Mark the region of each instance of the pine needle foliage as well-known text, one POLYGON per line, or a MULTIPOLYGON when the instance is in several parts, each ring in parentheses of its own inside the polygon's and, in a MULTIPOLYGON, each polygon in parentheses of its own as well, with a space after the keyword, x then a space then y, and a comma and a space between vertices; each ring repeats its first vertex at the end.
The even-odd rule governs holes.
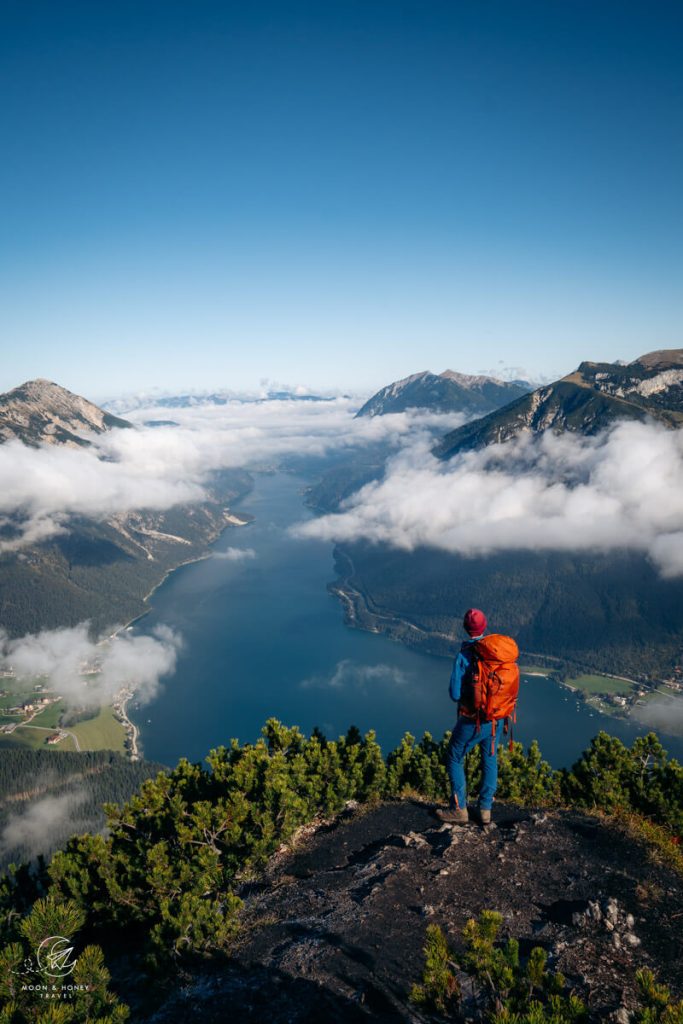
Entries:
POLYGON ((86 913, 72 900, 61 901, 54 893, 36 902, 32 910, 18 925, 18 938, 0 950, 0 1024, 124 1024, 129 1018, 129 1011, 109 989, 110 975, 106 967, 102 948, 90 944, 78 953, 72 972, 59 979, 43 972, 38 961, 37 951, 43 941, 50 936, 63 936, 72 941, 85 923, 86 913))
POLYGON ((465 950, 459 955, 449 948, 445 934, 438 925, 428 925, 425 949, 425 965, 421 983, 413 986, 410 997, 411 1001, 425 1010, 450 1018, 457 1017, 464 996, 457 972, 471 979, 473 994, 480 1016, 494 1024, 583 1024, 587 1019, 586 1007, 573 993, 569 992, 562 974, 548 969, 546 952, 538 946, 533 949, 526 963, 520 961, 518 942, 510 938, 503 944, 498 941, 503 918, 497 911, 484 910, 478 920, 470 919, 463 930, 465 950))
POLYGON ((640 996, 640 1006, 633 1018, 632 1024, 683 1024, 683 1001, 672 1003, 671 994, 667 987, 658 983, 653 972, 647 969, 640 969, 636 975, 640 996))
POLYGON ((444 933, 438 925, 433 924, 427 927, 425 948, 424 946, 425 964, 421 983, 414 984, 411 990, 410 1001, 428 1011, 446 1015, 452 1010, 455 1011, 461 1000, 461 988, 454 970, 455 965, 444 933))

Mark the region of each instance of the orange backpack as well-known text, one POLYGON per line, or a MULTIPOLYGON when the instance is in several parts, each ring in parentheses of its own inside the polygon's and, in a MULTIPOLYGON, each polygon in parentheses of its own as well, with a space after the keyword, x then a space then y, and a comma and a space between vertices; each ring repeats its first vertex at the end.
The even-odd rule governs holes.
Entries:
POLYGON ((508 636, 491 634, 474 642, 470 648, 471 668, 464 676, 460 701, 460 714, 476 719, 478 729, 483 721, 492 723, 492 753, 494 748, 497 722, 506 719, 505 732, 507 733, 510 722, 515 720, 515 709, 519 691, 519 669, 516 663, 519 653, 515 640, 508 636))

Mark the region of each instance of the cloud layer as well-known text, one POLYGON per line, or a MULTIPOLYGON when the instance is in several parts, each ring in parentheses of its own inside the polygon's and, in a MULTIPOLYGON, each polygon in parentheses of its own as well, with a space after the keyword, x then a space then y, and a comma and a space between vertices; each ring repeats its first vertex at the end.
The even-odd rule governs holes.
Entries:
POLYGON ((464 420, 462 416, 435 416, 407 413, 383 417, 354 419, 355 404, 344 398, 328 402, 316 403, 276 400, 259 403, 236 402, 173 410, 174 426, 144 426, 150 409, 137 409, 131 418, 138 424, 136 430, 112 430, 101 436, 90 436, 91 448, 75 448, 53 445, 30 448, 17 440, 0 444, 0 551, 12 551, 68 530, 69 517, 79 515, 100 519, 138 509, 160 510, 206 498, 212 472, 222 469, 272 465, 288 454, 323 455, 329 451, 382 442, 399 444, 414 432, 439 425, 443 432, 464 420))
POLYGON ((50 688, 58 692, 70 706, 102 706, 110 703, 114 694, 124 685, 134 688, 138 699, 144 703, 157 695, 161 678, 174 673, 178 652, 182 644, 181 636, 166 626, 157 626, 152 636, 137 636, 124 632, 99 642, 89 640, 88 623, 84 622, 75 627, 44 631, 12 640, 0 632, 0 668, 11 668, 19 678, 46 677, 50 688), (96 669, 93 675, 87 669, 96 669))
POLYGON ((407 447, 390 460, 384 480, 368 484, 346 501, 339 514, 325 516, 295 527, 295 534, 338 541, 367 540, 409 550, 425 545, 464 555, 484 554, 504 549, 594 551, 628 549, 646 552, 665 578, 683 575, 683 433, 650 424, 623 422, 598 437, 563 434, 525 435, 512 442, 461 455, 445 463, 435 459, 424 439, 407 447))

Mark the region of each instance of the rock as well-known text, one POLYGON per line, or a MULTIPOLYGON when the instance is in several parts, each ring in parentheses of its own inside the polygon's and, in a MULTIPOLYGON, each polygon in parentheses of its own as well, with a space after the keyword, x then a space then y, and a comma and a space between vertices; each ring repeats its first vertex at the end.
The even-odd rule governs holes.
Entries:
POLYGON ((622 936, 623 942, 630 946, 634 948, 640 945, 641 941, 633 932, 628 932, 622 936))
POLYGON ((614 931, 612 933, 612 943, 616 949, 621 949, 621 945, 622 945, 620 936, 619 936, 618 932, 614 931))
POLYGON ((434 915, 435 911, 434 907, 431 905, 426 905, 421 908, 421 913, 423 917, 430 917, 434 915))
POLYGON ((603 916, 601 908, 598 901, 589 901, 588 908, 586 912, 594 921, 599 922, 602 920, 603 916))
POLYGON ((619 916, 619 910, 617 901, 613 899, 608 899, 604 912, 606 919, 616 926, 619 916))
POLYGON ((630 1024, 630 1014, 627 1008, 621 1005, 612 1015, 612 1018, 615 1024, 630 1024))
POLYGON ((614 932, 615 926, 613 922, 609 920, 605 920, 605 925, 606 929, 610 932, 614 932))
POLYGON ((625 923, 628 930, 632 930, 634 928, 635 922, 634 916, 631 914, 627 914, 625 919, 625 923))
POLYGON ((400 836, 403 846, 427 847, 429 844, 427 840, 425 840, 423 836, 415 832, 409 832, 408 834, 400 836))

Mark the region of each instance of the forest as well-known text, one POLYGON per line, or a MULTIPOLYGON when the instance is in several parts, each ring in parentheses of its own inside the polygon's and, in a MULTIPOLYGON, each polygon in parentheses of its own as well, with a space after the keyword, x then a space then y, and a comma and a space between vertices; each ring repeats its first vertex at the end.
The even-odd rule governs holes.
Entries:
POLYGON ((667 677, 683 659, 683 579, 662 579, 643 555, 625 552, 584 556, 554 552, 501 552, 485 557, 464 558, 426 547, 412 552, 363 543, 337 547, 335 555, 341 588, 359 592, 362 599, 354 602, 358 624, 383 628, 410 644, 438 654, 451 653, 452 644, 461 637, 460 622, 464 609, 478 606, 486 611, 490 630, 514 635, 524 655, 546 655, 553 665, 562 661, 568 670, 613 673, 645 681, 667 677), (402 627, 402 623, 414 624, 425 636, 402 627))

